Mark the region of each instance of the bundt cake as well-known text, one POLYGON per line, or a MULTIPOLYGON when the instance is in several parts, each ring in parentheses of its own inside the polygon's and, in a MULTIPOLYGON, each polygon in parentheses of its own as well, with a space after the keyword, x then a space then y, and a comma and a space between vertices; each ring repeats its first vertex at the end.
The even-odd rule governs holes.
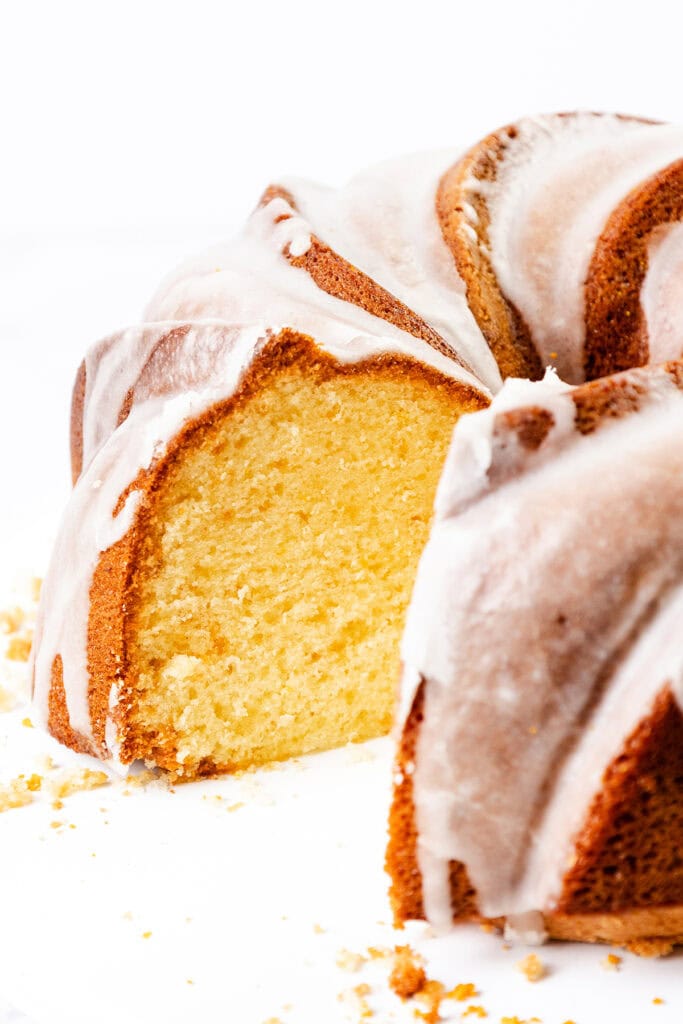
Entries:
POLYGON ((437 926, 473 919, 506 920, 518 933, 587 940, 683 939, 683 651, 679 637, 683 615, 683 361, 638 369, 572 388, 550 373, 542 382, 508 381, 488 409, 464 418, 456 428, 437 493, 435 522, 419 568, 403 643, 401 729, 387 859, 397 920, 426 917, 437 926))
POLYGON ((404 641, 398 757, 387 858, 396 920, 425 916, 439 926, 470 919, 505 920, 517 932, 594 940, 674 939, 683 933, 682 687, 674 637, 680 616, 683 404, 681 273, 683 261, 683 130, 634 118, 582 113, 536 117, 493 133, 463 156, 445 152, 382 164, 336 190, 287 179, 267 189, 241 236, 180 268, 163 283, 139 324, 106 339, 90 350, 77 376, 72 406, 73 491, 43 591, 33 656, 35 702, 50 731, 64 743, 122 767, 138 759, 192 779, 384 733, 392 719, 400 636, 444 458, 434 526, 421 561, 404 641))
MULTIPOLYGON (((371 279, 320 241, 280 188, 268 192, 239 240, 181 269, 164 284, 146 313, 146 322, 96 344, 78 373, 72 409, 73 491, 44 586, 34 652, 35 701, 52 734, 69 746, 123 766, 139 759, 190 778, 373 737, 390 729, 404 615, 420 552, 426 540, 435 488, 454 424, 461 413, 485 406, 498 371, 464 299, 464 292, 436 224, 401 243, 397 233, 390 260, 379 238, 372 258, 372 223, 366 220, 368 258, 378 278, 371 279), (403 278, 417 312, 384 290, 403 278), (431 304, 444 315, 428 326, 420 307, 431 304)), ((371 182, 353 187, 359 204, 365 191, 369 213, 375 210, 371 182)), ((433 196, 440 169, 422 162, 433 196)), ((355 254, 355 227, 348 223, 348 251, 355 254)), ((430 219, 416 199, 414 218, 430 219)))

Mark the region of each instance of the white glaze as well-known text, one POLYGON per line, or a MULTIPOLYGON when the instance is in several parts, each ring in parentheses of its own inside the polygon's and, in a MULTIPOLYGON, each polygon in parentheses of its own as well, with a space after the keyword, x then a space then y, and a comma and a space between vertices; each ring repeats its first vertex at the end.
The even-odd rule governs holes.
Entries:
MULTIPOLYGON (((109 435, 97 451, 88 453, 83 471, 72 492, 43 585, 33 648, 34 702, 41 719, 46 722, 53 660, 61 655, 67 707, 72 728, 91 741, 93 737, 88 700, 87 639, 90 586, 100 554, 124 536, 132 524, 139 495, 133 490, 118 515, 113 515, 120 497, 142 469, 147 469, 185 422, 196 417, 213 403, 232 394, 263 338, 262 328, 237 329, 207 324, 192 327, 192 340, 198 348, 205 346, 220 356, 214 381, 177 393, 152 396, 132 408, 129 417, 109 435)), ((99 395, 103 421, 116 422, 112 410, 120 405, 119 399, 125 394, 127 381, 115 376, 110 393, 95 381, 91 387, 93 395, 99 395)), ((150 332, 143 327, 120 335, 141 359, 157 337, 156 331, 150 332)), ((112 365, 107 359, 100 366, 107 375, 112 365)))
POLYGON ((437 332, 491 390, 497 390, 501 383, 500 373, 466 301, 464 283, 457 272, 453 258, 443 238, 434 207, 439 179, 458 158, 457 151, 437 151, 409 156, 379 164, 353 178, 340 190, 297 179, 284 179, 283 185, 293 196, 298 211, 314 229, 316 236, 417 313, 437 332))
POLYGON ((505 916, 552 910, 577 832, 606 767, 667 681, 682 701, 683 549, 683 395, 660 370, 633 373, 649 390, 640 413, 603 421, 593 435, 575 432, 571 392, 554 383, 508 383, 489 409, 459 421, 437 497, 435 525, 420 563, 403 644, 404 679, 403 714, 412 706, 417 679, 425 679, 424 718, 419 731, 413 777, 424 901, 429 920, 445 928, 452 916, 446 878, 450 859, 464 862, 484 915, 505 916), (538 451, 522 450, 499 418, 521 386, 522 405, 546 408, 556 421, 538 451), (585 728, 580 719, 596 691, 598 677, 623 645, 629 654, 615 668, 585 728), (556 764, 562 768, 540 817, 532 814, 543 785, 556 764), (572 753, 562 762, 559 751, 569 742, 572 753), (495 469, 501 484, 489 484, 495 469))
POLYGON ((633 188, 683 155, 683 128, 669 125, 645 125, 613 116, 584 113, 565 118, 554 115, 523 120, 519 125, 517 137, 509 143, 495 183, 470 181, 471 191, 484 193, 491 215, 489 235, 491 261, 505 296, 514 303, 528 326, 543 363, 555 366, 563 379, 577 384, 584 379, 583 362, 585 312, 584 285, 593 251, 611 213, 633 188))
POLYGON ((648 244, 648 267, 641 291, 641 304, 646 320, 650 362, 661 362, 680 357, 683 353, 683 223, 675 223, 660 226, 653 231, 648 244))
MULTIPOLYGON (((58 654, 62 657, 67 708, 72 727, 89 741, 93 738, 88 703, 87 634, 90 586, 100 554, 123 536, 133 520, 137 497, 134 491, 119 516, 111 517, 122 491, 159 456, 184 423, 195 418, 212 404, 233 394, 242 376, 267 337, 288 326, 313 337, 318 345, 341 363, 356 362, 389 353, 404 355, 488 394, 476 376, 455 361, 424 342, 353 305, 324 293, 305 270, 294 267, 287 257, 305 254, 311 242, 311 225, 279 196, 255 211, 239 239, 191 261, 168 278, 148 307, 145 324, 130 328, 97 344, 87 355, 83 429, 83 472, 72 493, 47 576, 34 648, 34 688, 38 713, 45 722, 53 661, 58 654), (129 417, 119 426, 125 401, 132 402, 129 417), (177 338, 172 347, 167 342, 171 331, 177 338)), ((438 321, 443 309, 443 276, 446 272, 442 251, 438 257, 424 256, 425 266, 420 269, 416 256, 412 284, 406 278, 404 287, 427 303, 430 292, 428 273, 435 273, 434 298, 438 321)), ((117 765, 118 740, 112 716, 118 693, 111 691, 106 729, 106 755, 117 765)), ((385 280, 400 285, 400 272, 387 256, 385 280)), ((456 283, 452 307, 461 318, 463 299, 456 283)), ((464 358, 473 355, 478 328, 469 325, 470 348, 464 358)), ((498 384, 497 370, 487 352, 489 377, 498 384)), ((424 230, 425 212, 421 205, 419 219, 424 230)), ((455 344, 459 332, 451 330, 450 340, 455 344)), ((329 199, 325 208, 329 216, 332 207, 329 199)), ((426 254, 428 246, 414 248, 426 254)))
MULTIPOLYGON (((339 343, 340 349, 347 349, 350 337, 372 336, 385 338, 386 350, 415 354, 423 363, 428 357, 427 344, 359 307, 330 295, 316 286, 307 270, 292 265, 285 257, 310 226, 284 199, 276 198, 253 212, 240 238, 187 261, 169 276, 145 311, 145 320, 218 318, 229 323, 247 324, 263 322, 275 329, 289 327, 309 335, 324 346, 339 343)), ((481 391, 481 380, 463 367, 458 367, 449 374, 481 391)), ((500 386, 500 373, 489 354, 488 377, 493 388, 500 386)), ((482 352, 487 352, 483 337, 475 326, 482 352)), ((457 294, 453 306, 460 316, 461 308, 457 294)), ((484 366, 487 359, 481 354, 478 360, 484 366)), ((410 305, 410 301, 399 294, 398 298, 410 305)), ((454 341, 454 354, 461 353, 454 341)), ((469 350, 461 354, 468 360, 469 350)), ((348 357, 360 358, 359 352, 348 357)))

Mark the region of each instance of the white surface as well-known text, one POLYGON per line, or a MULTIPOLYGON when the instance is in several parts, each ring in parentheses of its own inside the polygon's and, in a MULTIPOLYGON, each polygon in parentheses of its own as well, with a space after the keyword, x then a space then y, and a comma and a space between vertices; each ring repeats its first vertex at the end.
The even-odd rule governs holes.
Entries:
POLYGON ((214 220, 233 192, 253 200, 272 175, 290 174, 341 182, 365 164, 398 153, 449 145, 454 138, 476 138, 485 130, 526 113, 576 108, 627 110, 676 120, 680 113, 680 7, 671 0, 573 0, 572 4, 495 0, 485 4, 452 0, 423 0, 419 3, 353 0, 332 7, 312 0, 225 2, 218 0, 123 0, 107 6, 82 0, 38 1, 5 5, 0 45, 5 189, 0 192, 0 223, 22 226, 163 223, 183 217, 190 222, 214 220))
MULTIPOLYGON (((607 972, 602 965, 607 949, 556 944, 537 951, 551 973, 533 986, 514 967, 527 950, 505 947, 500 938, 469 927, 441 939, 430 938, 426 926, 416 923, 403 934, 391 931, 383 862, 391 757, 391 741, 380 740, 237 777, 164 789, 158 782, 141 789, 121 783, 64 798, 62 810, 53 809, 46 786, 32 805, 0 814, 0 839, 4 877, 0 939, 0 988, 7 1000, 40 1024, 226 1024, 260 1024, 275 1016, 285 1024, 318 1024, 358 1020, 358 1012, 337 997, 361 982, 372 986, 368 1000, 380 1023, 414 1021, 413 1006, 403 1005, 387 989, 388 962, 376 962, 351 975, 335 965, 341 948, 364 954, 368 947, 408 942, 428 958, 428 974, 451 986, 473 981, 492 1022, 504 1015, 537 1016, 547 1023, 572 1020, 579 1024, 604 1024, 619 1007, 619 1024, 664 1024, 682 1019, 681 955, 657 962, 625 956, 620 972, 607 972)), ((22 726, 25 706, 0 715, 2 781, 19 772, 41 771, 41 757, 48 752, 60 768, 87 763, 36 730, 22 726)), ((459 1019, 465 1004, 450 1002, 442 1008, 447 1019, 459 1019)))
MULTIPOLYGON (((159 3, 125 0, 109 6, 67 0, 3 6, 0 54, 2 157, 0 165, 0 582, 23 566, 42 569, 68 488, 68 403, 73 374, 87 344, 137 316, 164 272, 186 255, 238 228, 266 183, 286 172, 338 183, 369 162, 399 153, 472 140, 497 125, 533 111, 576 108, 611 109, 681 120, 680 51, 682 11, 668 0, 633 2, 578 0, 567 8, 537 0, 465 4, 426 0, 418 6, 351 0, 335 9, 320 3, 159 3)), ((382 743, 373 762, 338 753, 249 780, 225 780, 176 793, 88 794, 72 797, 64 811, 76 830, 50 831, 53 814, 44 803, 0 816, 5 884, 0 942, 0 993, 34 1014, 36 1024, 187 1021, 250 1024, 277 1015, 286 1023, 335 1021, 337 992, 367 979, 335 969, 336 949, 389 940, 376 921, 387 917, 381 861, 388 780, 388 744, 382 743), (253 784, 247 808, 228 814, 201 796, 239 791, 253 784), (184 874, 190 854, 202 863, 196 882, 184 874), (329 929, 323 936, 311 931, 315 921, 329 929), (191 967, 196 985, 181 987, 191 967), (82 965, 93 965, 92 987, 82 965), (280 1009, 291 997, 295 1011, 280 1009)), ((651 964, 628 957, 620 973, 605 973, 599 965, 605 951, 582 947, 552 947, 542 954, 554 972, 535 987, 511 969, 518 953, 504 953, 492 937, 468 930, 430 948, 448 964, 447 981, 477 981, 492 1022, 502 1014, 538 1014, 546 1023, 681 1022, 681 958, 651 964)), ((37 735, 2 716, 20 745, 12 753, 0 742, 0 773, 24 770, 37 735)))

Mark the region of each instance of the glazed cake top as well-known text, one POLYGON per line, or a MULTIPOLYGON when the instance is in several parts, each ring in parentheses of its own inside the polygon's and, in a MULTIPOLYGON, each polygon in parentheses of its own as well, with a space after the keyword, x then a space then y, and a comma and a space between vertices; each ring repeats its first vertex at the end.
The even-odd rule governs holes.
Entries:
MULTIPOLYGON (((495 181, 482 181, 472 177, 467 184, 470 195, 483 194, 490 214, 489 235, 491 262, 502 291, 521 314, 530 331, 544 365, 553 365, 563 379, 575 384, 583 381, 585 324, 584 285, 595 248, 613 210, 641 183, 683 156, 683 128, 675 125, 647 123, 631 118, 585 112, 569 115, 546 115, 519 121, 512 137, 506 136, 504 156, 498 164, 495 181)), ((669 344, 667 338, 650 331, 650 362, 659 362, 679 356, 681 349, 669 344)))
POLYGON ((683 708, 683 655, 678 637, 683 601, 683 363, 637 370, 572 389, 550 372, 543 382, 508 381, 487 410, 464 417, 457 425, 437 494, 435 524, 420 564, 404 637, 403 717, 409 712, 421 680, 425 691, 413 779, 425 908, 430 921, 447 927, 451 918, 448 861, 464 862, 484 916, 513 916, 552 909, 580 826, 605 769, 663 688, 670 686, 683 708))

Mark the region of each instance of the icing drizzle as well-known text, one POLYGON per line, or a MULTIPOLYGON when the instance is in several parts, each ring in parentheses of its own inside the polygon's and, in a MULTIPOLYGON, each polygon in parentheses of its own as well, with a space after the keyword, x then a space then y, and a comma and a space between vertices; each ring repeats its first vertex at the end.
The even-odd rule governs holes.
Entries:
MULTIPOLYGON (((38 715, 46 722, 53 661, 61 655, 67 708, 71 725, 87 741, 94 743, 88 696, 87 636, 90 588, 100 554, 124 536, 134 521, 139 493, 133 489, 122 509, 114 514, 121 495, 142 471, 150 467, 181 428, 217 402, 230 397, 267 339, 287 327, 305 334, 340 363, 358 362, 388 353, 409 357, 485 394, 489 393, 478 377, 448 356, 391 324, 318 288, 306 270, 292 265, 290 258, 304 255, 311 244, 312 226, 289 202, 278 196, 256 209, 239 238, 191 260, 167 278, 148 307, 143 324, 122 331, 96 344, 86 356, 86 386, 83 423, 83 469, 67 508, 44 585, 33 654, 34 694, 38 715)), ((442 313, 446 290, 436 274, 446 274, 449 252, 439 239, 435 210, 429 228, 425 185, 416 202, 429 244, 405 239, 382 261, 378 252, 373 268, 386 283, 420 299, 427 312, 430 300, 442 313), (398 250, 412 254, 401 263, 398 250)), ((455 325, 448 339, 457 346, 460 324, 469 346, 465 354, 496 387, 500 381, 497 370, 469 311, 453 268, 454 293, 448 309, 455 325)), ((97 752, 122 770, 116 756, 118 744, 113 712, 117 701, 116 686, 110 695, 105 748, 97 752)), ((334 203, 330 196, 320 211, 320 234, 349 247, 341 256, 353 256, 353 234, 337 234, 328 223, 334 203)), ((446 167, 442 159, 421 162, 428 181, 446 167)))
POLYGON ((610 214, 632 189, 683 154, 683 128, 671 125, 652 125, 611 115, 580 113, 566 117, 551 115, 520 121, 515 138, 509 141, 495 183, 470 180, 471 191, 484 193, 490 213, 489 237, 491 262, 503 291, 522 314, 543 362, 555 366, 562 378, 574 384, 583 381, 585 319, 584 284, 596 244, 610 214))

